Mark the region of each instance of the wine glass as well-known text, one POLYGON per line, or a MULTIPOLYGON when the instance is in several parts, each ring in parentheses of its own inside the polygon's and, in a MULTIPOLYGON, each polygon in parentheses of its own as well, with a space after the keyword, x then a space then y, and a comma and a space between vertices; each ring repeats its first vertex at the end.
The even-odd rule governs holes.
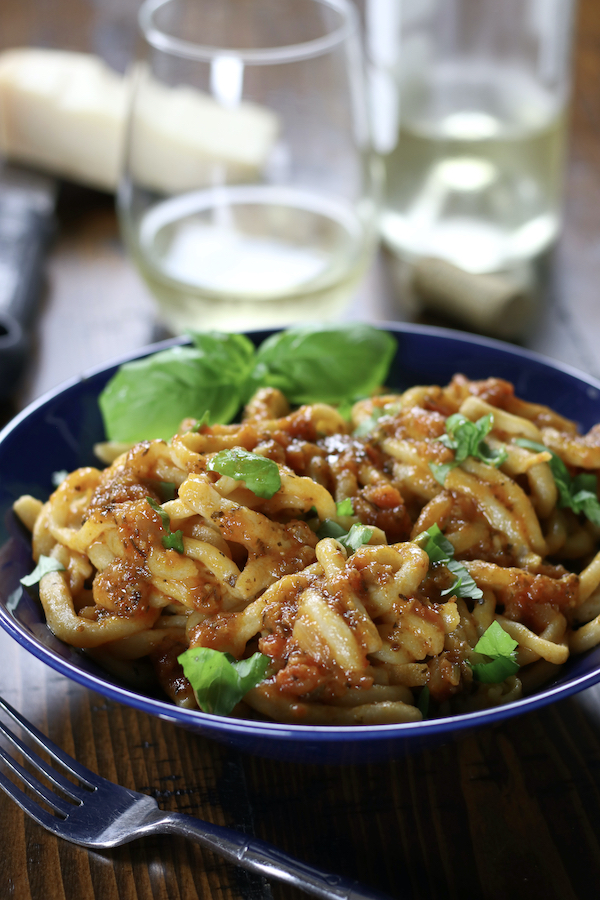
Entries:
POLYGON ((239 330, 337 318, 348 304, 370 261, 376 244, 379 185, 378 164, 371 148, 357 15, 350 0, 146 0, 139 12, 143 49, 133 69, 131 98, 118 207, 125 243, 157 302, 162 321, 175 333, 191 329, 239 330))

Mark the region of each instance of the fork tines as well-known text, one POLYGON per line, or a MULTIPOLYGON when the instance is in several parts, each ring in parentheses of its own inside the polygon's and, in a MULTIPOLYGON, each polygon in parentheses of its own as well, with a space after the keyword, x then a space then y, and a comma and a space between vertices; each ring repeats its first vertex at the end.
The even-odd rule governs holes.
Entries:
MULTIPOLYGON (((81 769, 73 760, 29 723, 0 696, 0 707, 23 731, 32 741, 40 747, 59 765, 67 772, 78 779, 79 785, 68 779, 50 763, 35 752, 8 727, 0 720, 0 732, 11 746, 18 750, 26 761, 66 797, 59 796, 11 755, 4 747, 0 745, 0 758, 8 769, 41 800, 47 804, 59 817, 65 818, 73 808, 73 804, 78 805, 82 803, 86 795, 95 790, 95 786, 89 779, 89 772, 81 769)), ((0 785, 18 804, 36 820, 47 827, 47 821, 42 821, 48 814, 17 785, 0 771, 0 785)))

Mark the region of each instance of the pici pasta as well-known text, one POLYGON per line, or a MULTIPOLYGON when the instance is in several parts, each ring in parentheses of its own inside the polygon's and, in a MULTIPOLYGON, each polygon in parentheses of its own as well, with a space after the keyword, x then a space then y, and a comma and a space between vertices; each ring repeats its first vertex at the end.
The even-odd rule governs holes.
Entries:
POLYGON ((518 399, 510 383, 496 378, 475 382, 457 374, 448 386, 416 386, 400 394, 381 394, 354 404, 349 421, 334 406, 315 404, 292 409, 277 388, 261 389, 249 403, 240 424, 214 425, 185 421, 173 439, 138 443, 113 458, 111 444, 98 448, 108 467, 79 469, 66 477, 45 504, 25 495, 15 503, 15 512, 32 531, 33 557, 40 565, 39 593, 49 627, 59 638, 123 672, 140 658, 150 662, 163 689, 177 704, 219 714, 264 717, 286 723, 364 725, 410 721, 512 701, 551 678, 568 657, 600 643, 600 508, 596 484, 600 461, 600 430, 580 436, 574 423, 545 407, 518 399))

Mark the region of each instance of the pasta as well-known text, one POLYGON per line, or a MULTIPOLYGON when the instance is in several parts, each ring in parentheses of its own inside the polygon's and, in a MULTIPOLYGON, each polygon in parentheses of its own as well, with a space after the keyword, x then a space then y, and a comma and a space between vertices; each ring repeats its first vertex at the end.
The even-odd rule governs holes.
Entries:
POLYGON ((239 424, 210 426, 186 420, 170 442, 158 440, 125 447, 99 446, 105 468, 84 467, 68 475, 45 503, 25 495, 15 502, 14 511, 31 531, 34 561, 49 557, 53 564, 40 579, 39 594, 49 629, 62 640, 95 656, 107 667, 123 673, 137 661, 150 662, 162 688, 175 703, 193 709, 200 700, 177 659, 189 649, 209 648, 239 662, 259 653, 267 661, 264 673, 234 706, 231 714, 300 724, 359 725, 405 722, 512 701, 552 677, 571 655, 600 644, 600 517, 587 513, 585 489, 569 506, 553 465, 561 460, 569 483, 579 486, 579 476, 596 477, 600 466, 600 425, 581 436, 574 423, 545 407, 518 399, 510 383, 494 377, 476 382, 457 374, 447 386, 416 386, 398 394, 380 394, 355 404, 348 421, 334 407, 318 404, 292 409, 277 389, 262 389, 249 403, 239 424), (270 462, 278 477, 276 490, 261 493, 248 479, 221 472, 216 465, 224 451, 270 462), (512 672, 494 680, 477 674, 490 660, 477 645, 495 622, 514 643, 512 672), (451 436, 450 422, 486 423, 487 431, 463 454, 451 436), (433 557, 428 541, 437 534, 447 556, 433 557))

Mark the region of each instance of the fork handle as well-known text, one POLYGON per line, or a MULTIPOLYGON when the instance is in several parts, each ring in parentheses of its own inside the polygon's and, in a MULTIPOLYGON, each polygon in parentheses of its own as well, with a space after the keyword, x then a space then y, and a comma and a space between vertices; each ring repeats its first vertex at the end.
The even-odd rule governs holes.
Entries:
POLYGON ((390 900, 378 891, 368 889, 353 881, 301 862, 272 845, 259 839, 253 839, 242 833, 179 813, 161 813, 157 812, 157 820, 147 823, 149 831, 158 831, 177 834, 195 841, 237 865, 272 879, 293 885, 309 894, 328 900, 390 900))

